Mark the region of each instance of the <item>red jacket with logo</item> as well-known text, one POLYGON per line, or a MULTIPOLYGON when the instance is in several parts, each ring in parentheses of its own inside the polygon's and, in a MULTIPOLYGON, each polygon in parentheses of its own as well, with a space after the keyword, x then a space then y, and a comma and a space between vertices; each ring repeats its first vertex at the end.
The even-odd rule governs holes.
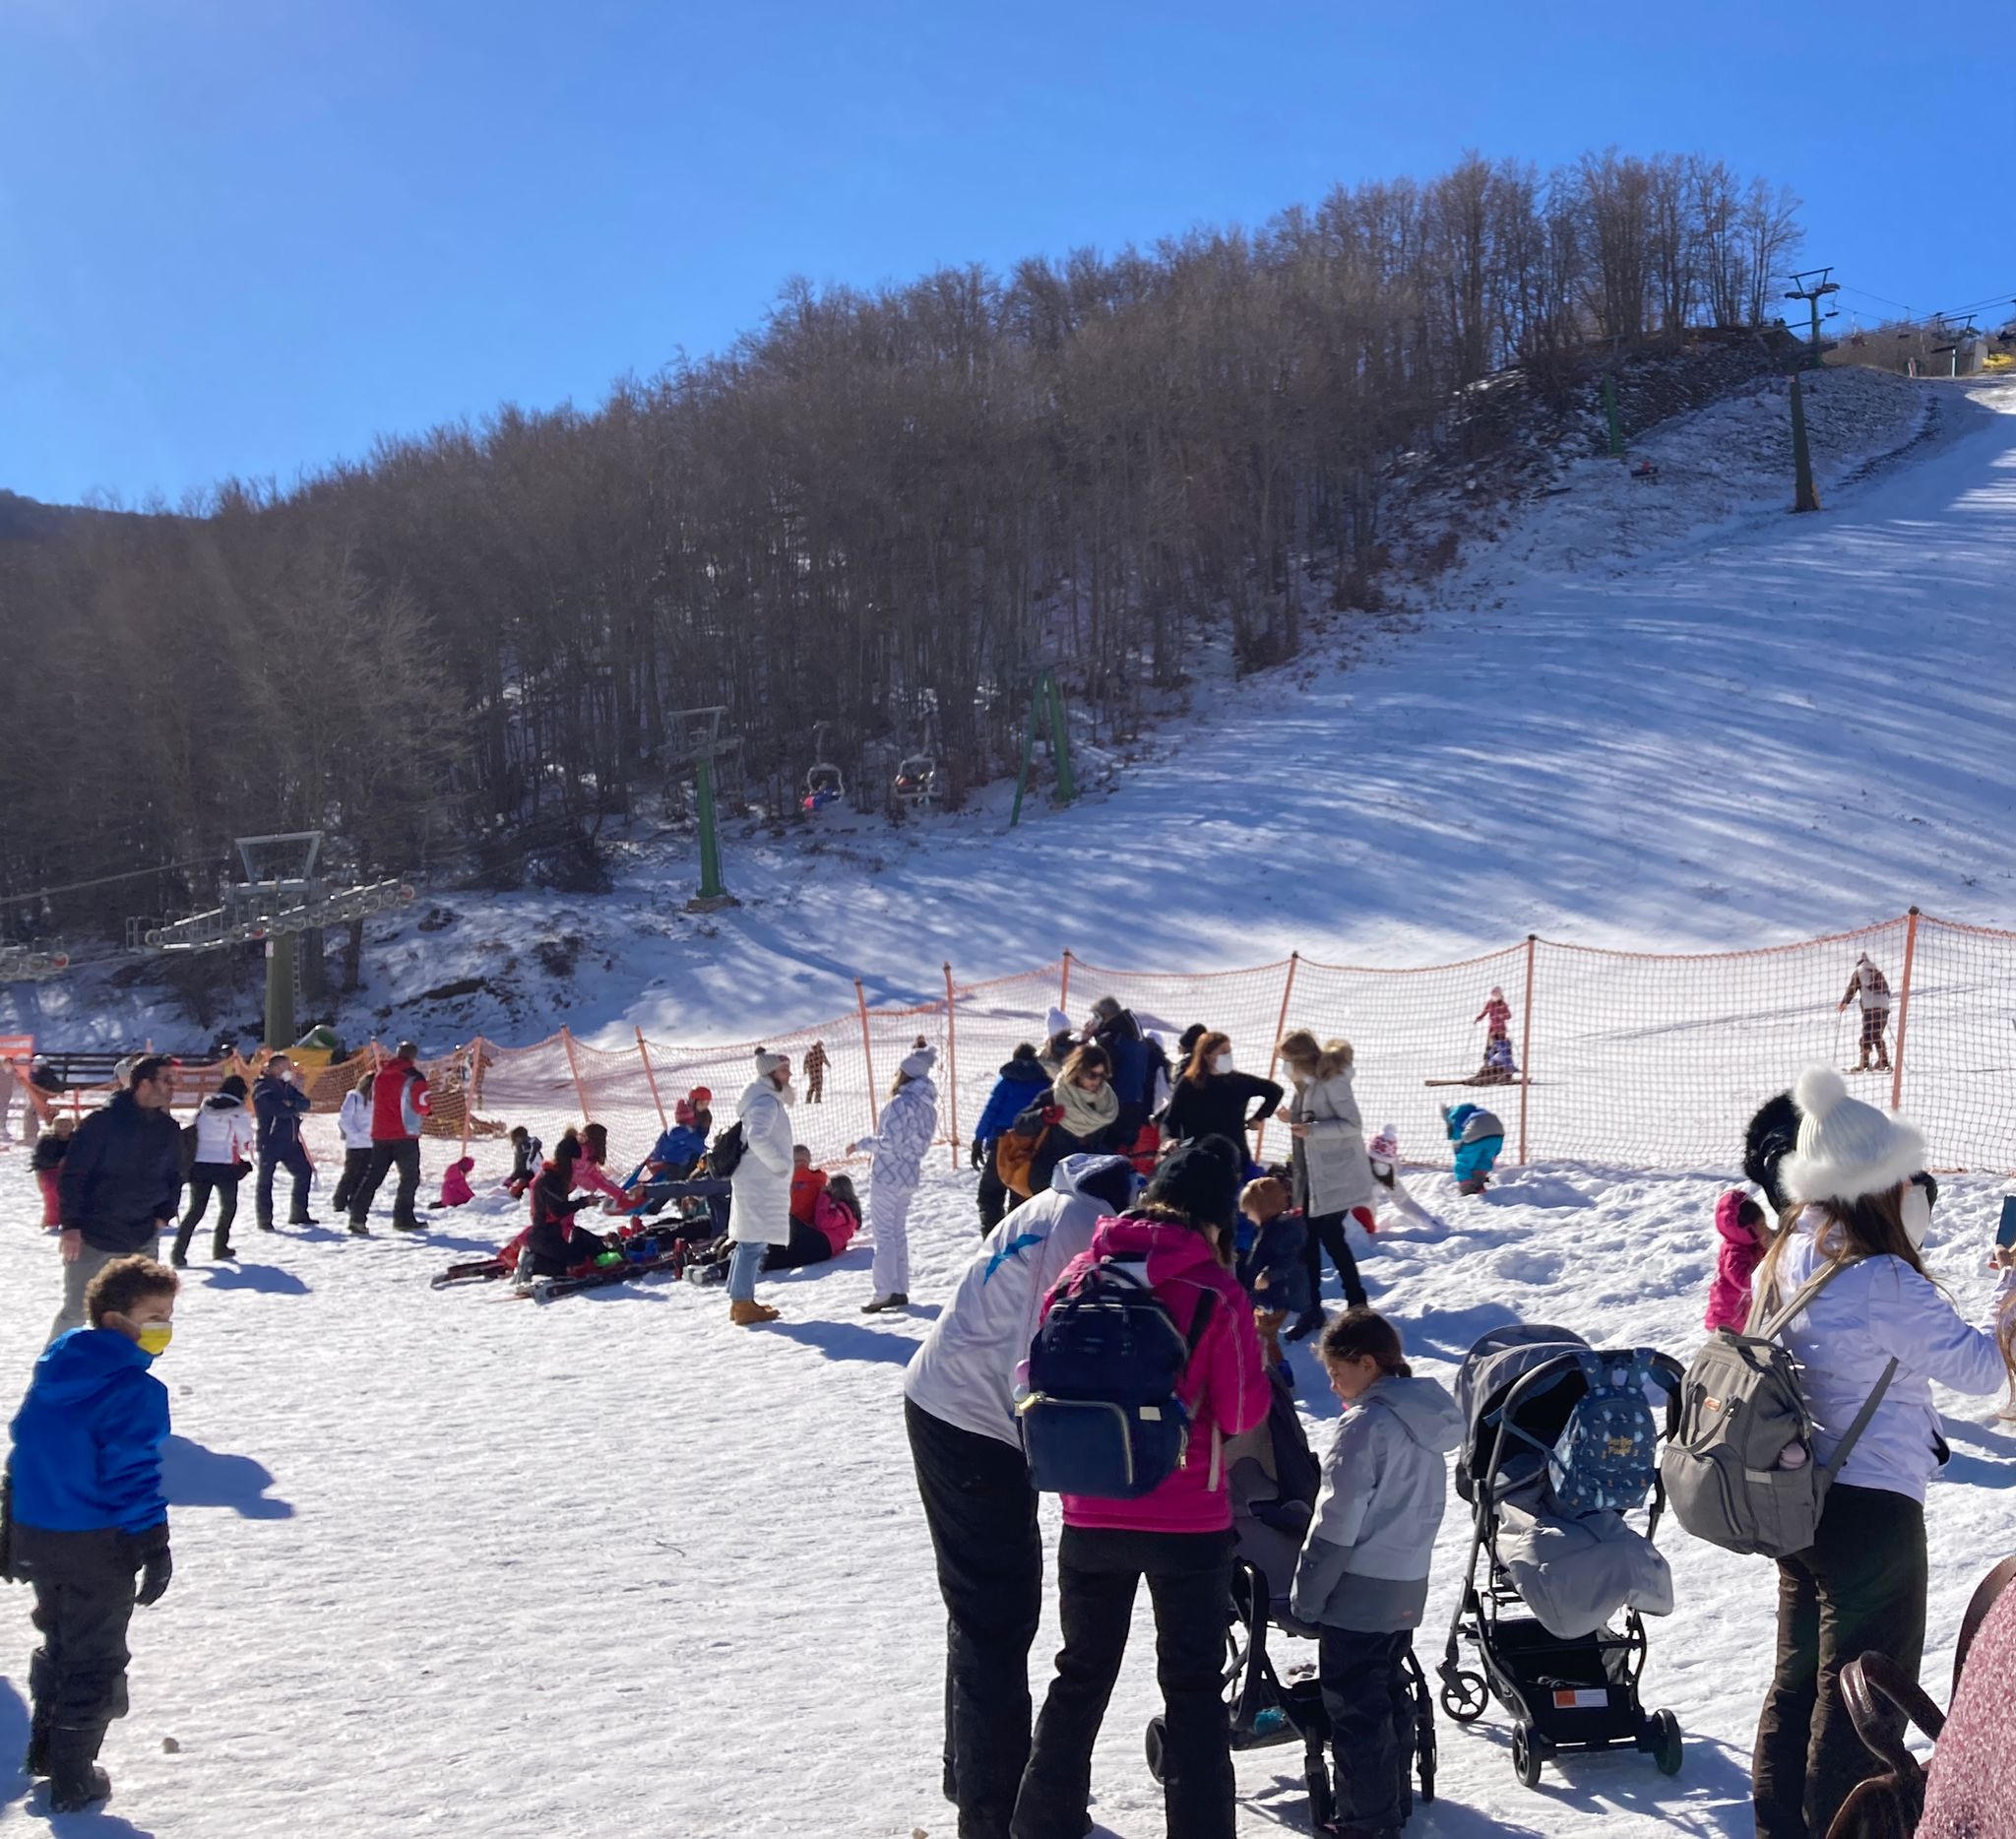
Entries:
POLYGON ((427 1080, 410 1061, 396 1059, 386 1062, 377 1072, 372 1091, 372 1139, 377 1142, 418 1138, 430 1110, 427 1080))

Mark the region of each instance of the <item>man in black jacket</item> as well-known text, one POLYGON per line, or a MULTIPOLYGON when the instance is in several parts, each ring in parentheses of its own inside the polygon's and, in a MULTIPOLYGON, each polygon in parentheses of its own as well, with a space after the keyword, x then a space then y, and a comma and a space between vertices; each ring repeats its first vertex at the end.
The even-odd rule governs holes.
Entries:
POLYGON ((80 1123, 60 1167, 59 1197, 63 1229, 59 1245, 64 1265, 64 1303, 51 1329, 50 1340, 85 1324, 84 1293, 93 1278, 112 1259, 136 1253, 155 1256, 159 1236, 174 1222, 181 1194, 181 1134, 169 1109, 173 1093, 173 1062, 163 1055, 147 1055, 135 1064, 129 1085, 80 1123))
POLYGON ((253 1092, 258 1137, 257 1224, 260 1231, 274 1232, 274 1186, 277 1168, 284 1167, 293 1177, 289 1225, 316 1225, 308 1215, 307 1196, 313 1170, 302 1141, 301 1121, 312 1106, 308 1094, 300 1088, 291 1062, 284 1055, 274 1055, 253 1092))

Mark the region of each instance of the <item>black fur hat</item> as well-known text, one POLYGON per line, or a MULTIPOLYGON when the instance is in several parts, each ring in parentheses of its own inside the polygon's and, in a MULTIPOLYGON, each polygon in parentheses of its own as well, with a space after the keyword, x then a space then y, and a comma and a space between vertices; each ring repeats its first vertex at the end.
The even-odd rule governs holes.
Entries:
POLYGON ((1745 1132, 1743 1166, 1746 1177, 1766 1194, 1774 1210, 1783 1211, 1786 1201, 1778 1180, 1779 1163, 1796 1148, 1801 1114, 1791 1092, 1783 1092, 1768 1100, 1752 1117, 1745 1132))

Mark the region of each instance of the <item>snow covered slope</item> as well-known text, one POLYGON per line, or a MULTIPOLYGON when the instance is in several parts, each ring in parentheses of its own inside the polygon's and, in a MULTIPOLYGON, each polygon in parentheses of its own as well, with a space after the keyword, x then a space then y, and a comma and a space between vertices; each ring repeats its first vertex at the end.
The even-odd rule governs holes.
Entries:
MULTIPOLYGON (((955 1819, 937 1793, 944 1624, 902 1428, 900 1369, 973 1248, 971 1178, 935 1171, 913 1213, 914 1311, 866 1318, 867 1253, 764 1286, 785 1318, 765 1331, 730 1329, 722 1291, 652 1283, 537 1306, 482 1289, 430 1293, 427 1275, 510 1230, 501 1200, 450 1217, 429 1242, 239 1230, 242 1268, 192 1267, 160 1374, 173 1393, 174 1587, 133 1625, 132 1716, 113 1727, 104 1757, 117 1789, 108 1813, 65 1832, 212 1839, 307 1832, 361 1838, 653 1833, 688 1839, 951 1839, 955 1819)), ((1602 1341, 1692 1350, 1713 1258, 1713 1183, 1557 1165, 1511 1173, 1484 1199, 1461 1199, 1444 1176, 1410 1177, 1448 1235, 1385 1234, 1363 1266, 1374 1302, 1394 1314, 1422 1369, 1444 1380, 1474 1338, 1508 1319, 1561 1322, 1602 1341)), ((1689 1750, 1674 1781, 1628 1751, 1549 1766, 1538 1793, 1515 1784, 1502 1715, 1463 1732, 1443 1720, 1441 1801, 1409 1827, 1410 1839, 1640 1839, 1649 1832, 1748 1835, 1747 1752, 1771 1653, 1772 1567, 1717 1553, 1668 1529, 1678 1609, 1654 1626, 1644 1696, 1678 1713, 1689 1750)), ((1945 1399, 1955 1458, 1930 1497, 1932 1600, 1925 1677, 1941 1697, 1958 1617, 1978 1576, 2008 1548, 2016 1438, 1986 1401, 1945 1399)), ((39 1345, 60 1289, 53 1241, 36 1231, 26 1156, 0 1154, 0 1349, 11 1396, 39 1345)), ((1100 1832, 1147 1839, 1165 1830, 1141 1737, 1157 1703, 1146 1597, 1094 1766, 1100 1832)), ((24 1819, 28 1592, 0 1588, 0 1826, 24 1819)), ((1964 1308, 1982 1305, 1996 1198, 1986 1183, 1959 1182, 1941 1198, 1931 1257, 1964 1308)), ((1238 1760, 1241 1834, 1302 1831, 1298 1750, 1291 1745, 1238 1760)), ((1419 1651, 1435 1660, 1460 1582, 1462 1514, 1451 1500, 1419 1651)), ((1319 1441, 1337 1410, 1305 1347, 1294 1354, 1301 1408, 1319 1441)), ((1032 1656, 1040 1691, 1057 1643, 1052 1616, 1032 1656)))
MULTIPOLYGON (((1328 662, 1195 689, 1195 709, 1106 795, 1005 831, 1005 788, 972 811, 902 827, 835 817, 815 835, 729 837, 726 873, 746 905, 703 920, 682 914, 692 862, 640 845, 611 898, 441 896, 442 929, 388 924, 346 1031, 413 1032, 432 1048, 479 1030, 506 1044, 538 1038, 564 1019, 584 1038, 738 1039, 847 1011, 859 973, 872 1000, 930 999, 948 958, 965 982, 1044 962, 1064 947, 1108 967, 1204 971, 1303 952, 1332 961, 1415 965, 1512 942, 1528 931, 1582 942, 1674 948, 1779 942, 1897 914, 1913 902, 1956 919, 2006 924, 2015 870, 2004 717, 2016 684, 2003 625, 2016 555, 2016 393, 1834 370, 1812 380, 1807 401, 1826 512, 1792 518, 1785 385, 1773 384, 1656 428, 1637 451, 1661 469, 1649 483, 1601 459, 1559 464, 1555 490, 1477 535, 1453 572, 1427 585, 1418 616, 1327 616, 1328 662)), ((87 980, 0 992, 0 1017, 68 1043, 107 1018, 125 1035, 132 1001, 87 980)), ((193 1033, 156 1014, 158 1038, 193 1033)))

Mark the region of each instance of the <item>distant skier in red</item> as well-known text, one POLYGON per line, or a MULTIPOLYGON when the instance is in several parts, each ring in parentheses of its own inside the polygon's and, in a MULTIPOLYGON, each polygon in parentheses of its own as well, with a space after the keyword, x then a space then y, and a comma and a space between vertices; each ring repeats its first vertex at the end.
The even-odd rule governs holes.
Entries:
POLYGON ((1892 1003, 1892 994, 1885 977, 1864 952, 1859 955, 1845 994, 1837 1006, 1837 1013, 1845 1011, 1851 1002, 1858 1002, 1860 1009, 1859 1055, 1857 1071, 1869 1070, 1871 1050, 1875 1056, 1875 1070, 1891 1070, 1885 1036, 1892 1003))
POLYGON ((1517 1079, 1519 1070, 1513 1055, 1509 1036, 1509 1024, 1512 1012, 1501 987, 1493 985, 1485 1005, 1473 1020, 1487 1023, 1487 1035, 1482 1064, 1470 1083, 1477 1084, 1497 1084, 1512 1083, 1517 1079))

